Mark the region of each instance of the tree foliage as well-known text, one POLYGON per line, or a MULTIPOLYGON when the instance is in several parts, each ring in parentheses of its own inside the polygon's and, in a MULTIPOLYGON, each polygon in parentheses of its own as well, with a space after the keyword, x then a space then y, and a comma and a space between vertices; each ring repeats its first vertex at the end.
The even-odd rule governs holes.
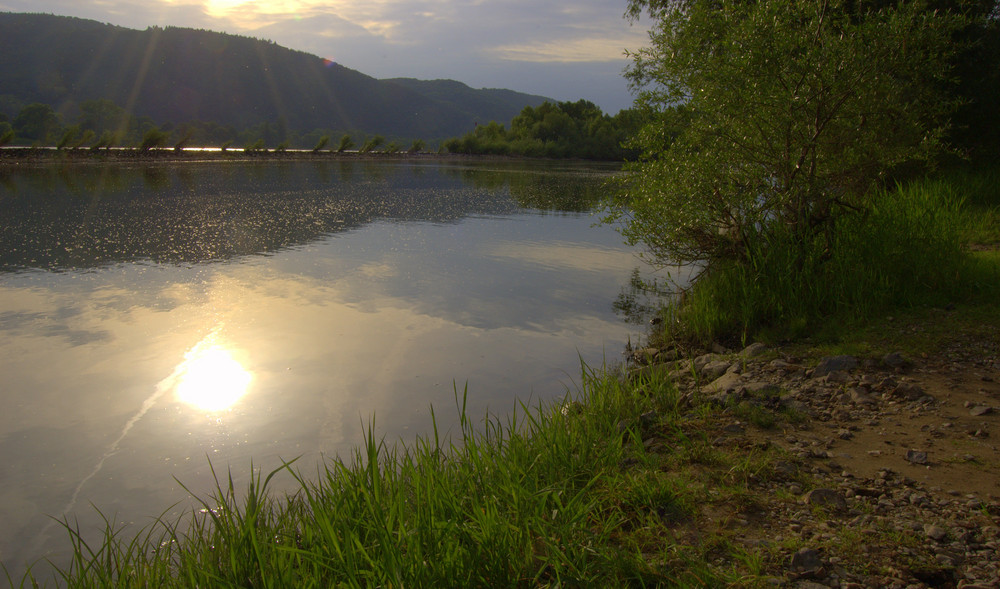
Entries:
POLYGON ((576 102, 544 103, 537 107, 526 106, 511 122, 509 130, 496 121, 480 125, 463 137, 450 139, 444 142, 444 147, 452 153, 514 155, 531 157, 576 158, 602 160, 621 160, 625 156, 621 144, 627 135, 634 130, 635 114, 627 110, 614 117, 605 114, 594 104, 584 99, 576 102))
POLYGON ((158 128, 154 127, 147 130, 144 134, 142 140, 139 145, 139 150, 146 151, 164 146, 167 142, 169 138, 169 133, 163 131, 158 128))
POLYGON ((60 117, 50 105, 39 103, 33 103, 24 107, 14 119, 14 128, 17 136, 39 142, 51 142, 60 131, 62 127, 60 117))
POLYGON ((950 61, 957 49, 952 37, 965 21, 951 11, 931 9, 926 2, 909 0, 883 4, 858 0, 630 0, 629 14, 635 18, 645 11, 654 19, 649 46, 634 52, 627 76, 638 94, 637 104, 653 114, 631 144, 643 153, 630 169, 625 188, 609 206, 609 220, 623 222, 623 233, 631 243, 644 243, 658 260, 682 263, 726 260, 751 261, 778 232, 803 245, 829 233, 840 213, 866 210, 871 187, 903 163, 930 159, 942 150, 948 117, 958 103, 944 92, 950 77, 950 61), (666 121, 684 119, 680 132, 666 121))

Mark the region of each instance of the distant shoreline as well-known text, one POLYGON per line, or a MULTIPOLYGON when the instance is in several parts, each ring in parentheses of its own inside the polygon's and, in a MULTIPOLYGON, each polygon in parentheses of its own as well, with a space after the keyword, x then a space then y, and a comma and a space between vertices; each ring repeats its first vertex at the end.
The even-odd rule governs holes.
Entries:
POLYGON ((496 160, 525 159, 505 156, 472 156, 464 154, 421 152, 412 153, 403 151, 393 153, 348 151, 276 150, 245 151, 241 148, 223 150, 219 148, 187 148, 180 150, 169 148, 142 150, 135 148, 118 148, 94 150, 87 148, 61 149, 42 147, 2 147, 0 151, 0 165, 9 164, 45 162, 152 162, 253 161, 258 160, 291 161, 302 160, 309 161, 375 159, 420 159, 453 160, 492 159, 496 160))

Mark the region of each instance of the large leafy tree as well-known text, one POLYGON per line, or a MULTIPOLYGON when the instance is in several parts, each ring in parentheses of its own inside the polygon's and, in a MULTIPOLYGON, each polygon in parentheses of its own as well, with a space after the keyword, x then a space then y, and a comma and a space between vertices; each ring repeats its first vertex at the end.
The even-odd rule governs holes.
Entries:
POLYGON ((654 19, 649 46, 634 53, 627 75, 638 92, 638 103, 655 114, 633 141, 643 154, 630 168, 625 190, 609 205, 609 218, 623 223, 623 234, 633 243, 644 243, 658 260, 675 263, 753 260, 777 232, 804 245, 829 234, 839 213, 865 210, 870 186, 903 163, 931 158, 942 149, 948 117, 956 105, 943 90, 949 81, 949 62, 956 50, 953 35, 965 21, 953 11, 932 9, 923 1, 874 2, 851 0, 630 0, 629 14, 635 18, 646 12, 654 19), (663 122, 676 119, 679 107, 687 126, 676 137, 663 122))
POLYGON ((40 142, 54 142, 62 126, 59 116, 50 105, 39 103, 33 103, 24 107, 14 120, 14 128, 18 136, 40 142))

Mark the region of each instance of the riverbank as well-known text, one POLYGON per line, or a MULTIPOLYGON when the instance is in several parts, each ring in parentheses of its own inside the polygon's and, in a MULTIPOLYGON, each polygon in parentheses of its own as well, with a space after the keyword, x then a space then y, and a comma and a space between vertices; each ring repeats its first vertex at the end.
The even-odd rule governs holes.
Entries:
POLYGON ((366 586, 390 584, 421 586, 723 586, 746 587, 996 587, 1000 580, 995 554, 1000 547, 1000 453, 1000 307, 985 303, 946 309, 915 309, 879 319, 846 339, 708 352, 667 347, 636 350, 622 369, 584 370, 579 396, 544 408, 528 408, 511 418, 464 419, 460 439, 421 438, 408 447, 389 445, 370 434, 352 459, 328 464, 318 478, 298 475, 303 487, 294 497, 273 497, 267 492, 268 475, 260 473, 248 489, 234 489, 222 472, 216 496, 203 499, 203 509, 182 522, 157 521, 132 540, 133 529, 115 530, 103 546, 76 545, 77 560, 66 574, 69 586, 366 586))
MULTIPOLYGON (((703 506, 668 531, 688 551, 699 551, 713 567, 730 570, 728 581, 740 586, 845 587, 994 587, 1000 585, 996 555, 1000 545, 1000 464, 996 436, 1000 435, 1000 307, 976 305, 950 309, 921 309, 874 321, 859 333, 835 343, 800 343, 771 348, 756 343, 738 353, 709 354, 662 362, 676 351, 645 348, 634 355, 640 376, 661 373, 678 387, 681 403, 688 406, 688 436, 702 432, 720 462, 689 469, 687 477, 705 484, 703 506)), ((676 451, 662 431, 651 434, 645 443, 669 456, 676 451)))
MULTIPOLYGON (((355 454, 304 476, 289 464, 302 486, 293 496, 277 497, 268 492, 269 473, 259 473, 248 489, 235 488, 222 472, 215 496, 202 498, 203 508, 182 521, 157 521, 146 528, 111 528, 102 546, 85 545, 75 533, 76 560, 59 577, 70 586, 570 586, 901 587, 988 587, 1000 584, 995 555, 1000 548, 1000 464, 996 438, 1000 405, 1000 311, 995 294, 1000 278, 995 225, 983 225, 969 257, 977 264, 973 287, 948 303, 901 305, 779 344, 689 347, 670 342, 634 351, 624 364, 582 369, 579 390, 552 405, 526 407, 504 418, 468 415, 458 393, 461 429, 451 440, 434 433, 405 446, 388 444, 370 432, 355 454)), ((48 578, 42 564, 32 570, 42 581, 48 578)))

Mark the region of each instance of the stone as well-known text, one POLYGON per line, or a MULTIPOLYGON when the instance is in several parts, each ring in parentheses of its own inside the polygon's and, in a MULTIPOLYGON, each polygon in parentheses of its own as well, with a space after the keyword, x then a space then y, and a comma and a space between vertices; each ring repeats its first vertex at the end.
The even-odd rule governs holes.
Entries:
POLYGON ((726 373, 716 379, 712 382, 702 387, 702 393, 711 393, 726 392, 734 390, 742 385, 742 379, 740 375, 735 373, 726 373))
POLYGON ((823 562, 819 554, 816 550, 808 548, 802 548, 793 555, 791 561, 791 567, 795 572, 803 574, 817 574, 823 569, 823 562))
POLYGON ((717 360, 708 363, 703 366, 699 372, 702 376, 708 380, 715 380, 727 372, 733 363, 723 360, 717 360))
POLYGON ((928 460, 928 456, 926 452, 925 452, 912 449, 907 451, 905 458, 908 461, 914 464, 923 465, 927 464, 928 460))
POLYGON ((989 406, 980 405, 976 405, 969 409, 969 415, 976 417, 987 415, 993 413, 993 408, 989 406))
POLYGON ((654 362, 657 358, 660 352, 659 348, 651 347, 636 350, 633 354, 633 358, 635 362, 646 364, 654 362))
POLYGON ((793 371, 800 370, 801 366, 793 364, 781 359, 776 359, 771 361, 767 366, 773 370, 780 370, 793 371))
POLYGON ((820 378, 834 371, 844 371, 848 372, 856 368, 858 364, 857 358, 853 356, 841 355, 842 356, 823 357, 813 371, 812 378, 820 378))
POLYGON ((806 504, 816 506, 830 508, 837 510, 843 510, 848 508, 842 492, 838 492, 832 489, 818 488, 810 491, 805 495, 804 500, 806 504))
POLYGON ((747 392, 754 395, 777 395, 780 391, 780 387, 775 384, 764 382, 752 382, 745 385, 745 387, 747 392))
POLYGON ((720 359, 718 355, 714 354, 704 354, 706 355, 699 356, 694 359, 693 364, 694 368, 696 372, 701 373, 704 367, 711 362, 716 361, 720 359))
POLYGON ((893 390, 891 394, 893 397, 909 401, 915 401, 927 396, 923 388, 916 384, 911 382, 901 382, 893 390))
POLYGON ((912 365, 912 361, 907 358, 900 352, 894 352, 885 355, 882 360, 883 364, 891 368, 905 368, 912 365))
POLYGON ((948 533, 946 529, 940 526, 932 524, 925 524, 923 527, 924 534, 931 539, 939 542, 945 539, 948 533))
POLYGON ((853 402, 857 404, 868 405, 876 405, 877 403, 875 399, 869 394, 866 387, 860 386, 862 387, 852 387, 849 391, 850 397, 853 402))
POLYGON ((739 355, 745 359, 751 359, 761 355, 767 350, 767 345, 761 342, 756 342, 751 344, 742 350, 739 355))
POLYGON ((842 384, 849 382, 851 379, 850 375, 845 371, 840 370, 836 370, 826 374, 824 379, 826 382, 842 384))

